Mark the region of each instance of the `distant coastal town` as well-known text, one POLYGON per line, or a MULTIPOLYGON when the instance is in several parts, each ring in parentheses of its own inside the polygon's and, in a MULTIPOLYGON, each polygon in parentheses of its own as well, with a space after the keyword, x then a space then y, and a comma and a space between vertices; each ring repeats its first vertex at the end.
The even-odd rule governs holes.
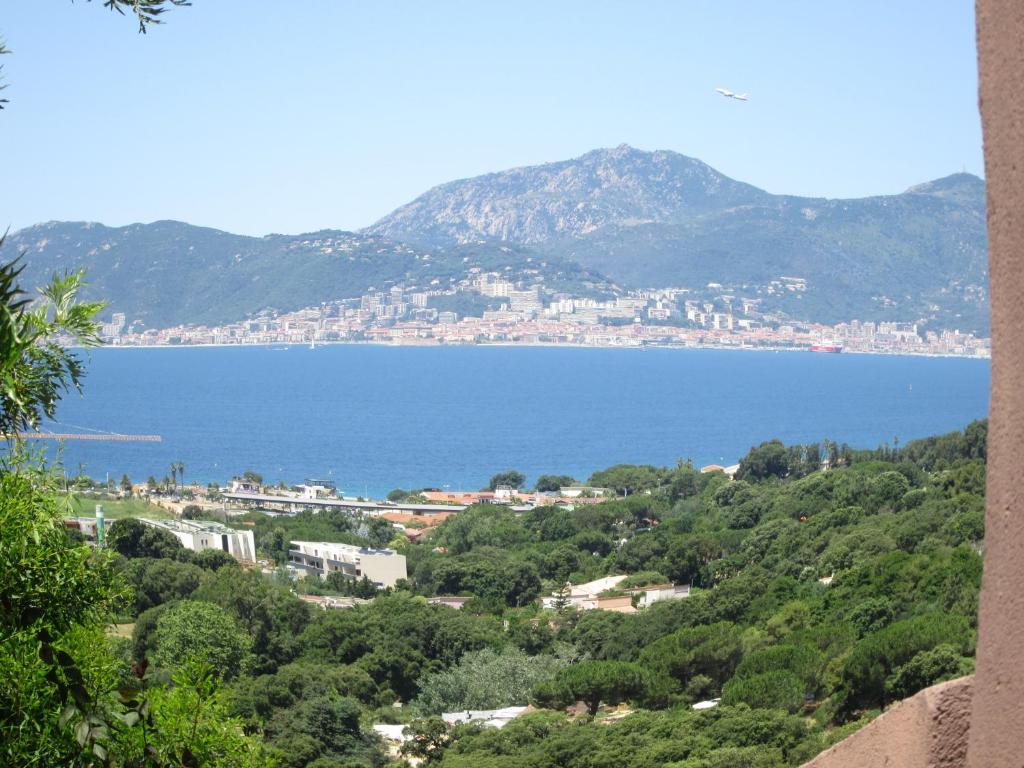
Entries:
MULTIPOLYGON (((881 322, 853 320, 832 325, 795 320, 780 313, 759 311, 761 300, 739 297, 716 283, 699 292, 679 287, 636 291, 609 298, 578 297, 545 291, 540 284, 522 288, 494 273, 473 274, 456 286, 440 290, 408 290, 401 286, 288 312, 265 311, 252 318, 216 326, 186 325, 150 330, 118 311, 101 329, 105 344, 122 347, 220 345, 315 345, 339 343, 378 343, 400 345, 455 345, 478 344, 551 345, 620 348, 662 347, 785 350, 988 358, 991 354, 991 340, 968 332, 926 329, 913 322, 881 322)), ((782 277, 765 287, 767 292, 798 293, 806 290, 806 282, 800 277, 782 277)))

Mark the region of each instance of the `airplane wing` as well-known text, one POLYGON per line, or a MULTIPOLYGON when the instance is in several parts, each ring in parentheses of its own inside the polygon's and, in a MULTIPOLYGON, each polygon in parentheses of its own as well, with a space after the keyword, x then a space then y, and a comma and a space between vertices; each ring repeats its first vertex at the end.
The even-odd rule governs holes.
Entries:
POLYGON ((733 93, 723 88, 716 88, 715 90, 724 96, 729 97, 733 96, 733 93))
POLYGON ((738 100, 745 101, 749 100, 747 94, 740 94, 738 95, 733 95, 733 99, 734 98, 738 100))

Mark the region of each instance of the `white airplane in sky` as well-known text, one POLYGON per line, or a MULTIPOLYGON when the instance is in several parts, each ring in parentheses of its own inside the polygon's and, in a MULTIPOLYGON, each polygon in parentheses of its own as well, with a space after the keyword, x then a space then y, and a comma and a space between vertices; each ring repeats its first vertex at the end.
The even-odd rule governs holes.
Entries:
POLYGON ((737 94, 733 92, 720 87, 715 89, 718 92, 724 97, 731 98, 742 101, 747 101, 748 98, 747 94, 737 94))

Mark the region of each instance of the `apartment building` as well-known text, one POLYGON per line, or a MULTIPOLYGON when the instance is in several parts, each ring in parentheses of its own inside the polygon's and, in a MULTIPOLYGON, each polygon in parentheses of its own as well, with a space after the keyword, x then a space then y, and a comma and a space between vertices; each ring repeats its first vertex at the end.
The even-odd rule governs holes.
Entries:
POLYGON ((240 561, 253 562, 256 558, 253 531, 232 529, 218 522, 191 520, 156 520, 139 518, 140 522, 148 526, 164 530, 175 536, 185 548, 197 552, 209 549, 219 549, 228 553, 240 561))
POLYGON ((406 557, 390 549, 375 549, 338 543, 293 541, 289 553, 289 566, 305 574, 314 574, 322 578, 333 572, 339 572, 352 579, 361 579, 365 576, 380 587, 393 587, 398 580, 407 578, 406 557))

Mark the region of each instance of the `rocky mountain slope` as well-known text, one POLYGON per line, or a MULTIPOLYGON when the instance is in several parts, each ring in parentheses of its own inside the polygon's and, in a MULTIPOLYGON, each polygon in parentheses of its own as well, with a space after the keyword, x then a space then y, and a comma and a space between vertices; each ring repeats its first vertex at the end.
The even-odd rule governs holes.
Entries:
POLYGON ((831 322, 852 318, 926 320, 945 326, 984 329, 988 325, 987 248, 983 181, 968 174, 957 174, 912 188, 902 194, 845 200, 774 195, 726 177, 700 161, 670 151, 646 152, 625 146, 593 151, 573 160, 510 170, 437 186, 367 229, 366 233, 411 243, 437 245, 492 240, 529 244, 549 254, 567 258, 631 287, 677 286, 699 288, 710 282, 736 287, 764 285, 785 275, 806 279, 807 291, 782 299, 782 308, 798 316, 831 322))

